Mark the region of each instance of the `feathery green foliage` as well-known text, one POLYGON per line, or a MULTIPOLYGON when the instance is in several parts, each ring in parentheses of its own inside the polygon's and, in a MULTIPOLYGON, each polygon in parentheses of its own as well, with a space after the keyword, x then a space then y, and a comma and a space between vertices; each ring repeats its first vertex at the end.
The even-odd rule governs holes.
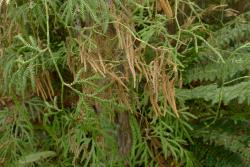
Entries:
POLYGON ((248 79, 249 71, 250 31, 249 26, 250 20, 249 7, 242 1, 209 1, 205 2, 177 0, 67 0, 40 0, 34 1, 10 0, 0 2, 0 146, 0 166, 157 166, 182 167, 215 166, 247 166, 250 162, 248 121, 249 89, 250 85, 248 79), (241 10, 241 3, 246 5, 241 10))
POLYGON ((248 79, 249 71, 248 67, 249 61, 249 12, 245 12, 213 33, 207 40, 223 57, 223 61, 215 58, 212 50, 201 45, 200 52, 200 56, 197 61, 196 65, 191 64, 183 73, 184 83, 189 85, 189 88, 177 89, 177 97, 180 101, 185 102, 190 106, 190 111, 197 116, 199 121, 195 123, 194 133, 193 137, 194 143, 189 147, 198 161, 200 166, 249 166, 249 131, 245 129, 249 124, 249 111, 247 108, 249 104, 249 83, 248 79), (247 109, 244 109, 239 106, 243 106, 247 109))

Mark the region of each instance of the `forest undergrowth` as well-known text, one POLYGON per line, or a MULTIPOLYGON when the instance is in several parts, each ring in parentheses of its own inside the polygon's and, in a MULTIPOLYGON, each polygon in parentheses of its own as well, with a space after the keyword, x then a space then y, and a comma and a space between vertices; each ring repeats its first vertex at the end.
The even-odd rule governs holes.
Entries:
POLYGON ((100 166, 122 167, 127 166, 192 167, 249 167, 250 161, 250 23, 250 2, 246 0, 210 0, 206 1, 192 0, 31 0, 0 0, 0 166, 9 167, 15 166, 32 167, 57 166, 61 167, 100 166))

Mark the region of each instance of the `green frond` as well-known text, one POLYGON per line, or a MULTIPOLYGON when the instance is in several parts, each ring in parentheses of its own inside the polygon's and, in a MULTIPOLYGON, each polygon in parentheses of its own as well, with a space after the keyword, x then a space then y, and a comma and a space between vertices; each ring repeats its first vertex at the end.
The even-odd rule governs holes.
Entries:
POLYGON ((232 152, 229 150, 228 150, 222 146, 219 146, 211 144, 206 144, 199 142, 201 141, 196 141, 196 145, 193 145, 193 149, 192 147, 191 149, 197 159, 197 162, 199 162, 200 166, 213 167, 236 167, 240 166, 243 167, 247 167, 249 166, 249 162, 244 161, 239 155, 239 154, 232 152))
POLYGON ((99 1, 95 0, 87 0, 83 1, 79 0, 68 0, 70 1, 65 1, 61 6, 60 11, 62 11, 61 15, 58 15, 60 19, 66 26, 71 26, 80 29, 82 25, 81 26, 82 22, 89 22, 90 24, 86 26, 91 26, 91 25, 90 20, 95 22, 94 23, 96 24, 103 27, 104 33, 107 29, 108 24, 110 17, 108 11, 108 4, 107 2, 103 0, 99 1))
MULTIPOLYGON (((250 162, 249 131, 248 127, 250 122, 246 121, 239 121, 235 123, 230 119, 222 119, 224 118, 218 120, 214 125, 207 128, 205 128, 194 135, 195 141, 196 144, 191 146, 192 151, 193 150, 194 154, 203 166, 214 167, 220 166, 224 167, 230 166, 235 167, 237 166, 248 167, 250 162), (202 153, 198 150, 203 149, 202 153)), ((234 114, 237 115, 237 113, 234 114)))
POLYGON ((227 104, 231 101, 235 99, 237 99, 239 103, 247 102, 249 105, 250 101, 250 82, 248 81, 244 81, 246 82, 241 82, 237 84, 230 86, 217 87, 219 86, 215 84, 200 86, 199 86, 192 89, 178 89, 177 92, 177 97, 183 100, 199 99, 203 99, 207 101, 211 101, 213 105, 214 104, 217 103, 221 101, 227 104))
POLYGON ((208 40, 208 42, 212 44, 215 48, 224 49, 228 49, 228 48, 237 46, 240 43, 244 41, 249 40, 250 32, 250 12, 246 12, 237 17, 232 21, 226 24, 225 26, 214 33, 212 35, 208 40))
POLYGON ((249 53, 250 19, 250 12, 247 12, 237 17, 232 21, 228 23, 222 28, 214 32, 213 31, 207 41, 215 50, 219 51, 225 61, 223 62, 215 59, 213 51, 204 44, 200 46, 198 54, 198 62, 194 65, 188 67, 184 73, 184 82, 189 83, 192 81, 205 81, 226 80, 231 78, 235 76, 235 74, 248 70, 249 62, 249 53))
POLYGON ((184 74, 184 81, 185 83, 189 83, 193 81, 216 81, 214 80, 221 81, 226 81, 232 78, 237 74, 242 73, 246 72, 245 71, 250 69, 250 53, 249 55, 250 47, 242 49, 240 53, 234 53, 227 51, 226 50, 225 55, 229 55, 227 59, 225 59, 225 63, 221 62, 213 62, 209 61, 206 65, 199 64, 187 70, 184 74))

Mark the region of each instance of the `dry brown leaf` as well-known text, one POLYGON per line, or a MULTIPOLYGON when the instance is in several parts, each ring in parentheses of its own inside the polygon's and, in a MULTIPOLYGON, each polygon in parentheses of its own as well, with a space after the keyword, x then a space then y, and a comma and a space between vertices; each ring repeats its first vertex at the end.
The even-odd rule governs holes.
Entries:
POLYGON ((159 0, 160 6, 161 8, 164 12, 167 17, 168 18, 172 18, 173 16, 173 12, 171 8, 170 4, 168 0, 159 0))
POLYGON ((165 94, 167 94, 166 96, 168 103, 171 107, 178 118, 179 118, 179 114, 176 106, 175 97, 175 89, 174 87, 175 79, 172 79, 170 82, 169 79, 168 75, 163 75, 164 81, 165 83, 166 81, 166 85, 163 86, 166 86, 165 94))

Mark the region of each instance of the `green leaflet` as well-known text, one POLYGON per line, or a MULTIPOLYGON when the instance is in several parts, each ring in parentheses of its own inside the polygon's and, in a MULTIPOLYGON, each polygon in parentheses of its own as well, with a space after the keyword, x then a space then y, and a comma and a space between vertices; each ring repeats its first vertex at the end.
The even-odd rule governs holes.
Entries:
POLYGON ((19 165, 24 165, 30 163, 37 162, 35 161, 40 161, 47 158, 56 156, 56 153, 53 151, 44 151, 40 152, 32 153, 23 157, 22 156, 18 162, 19 165))

